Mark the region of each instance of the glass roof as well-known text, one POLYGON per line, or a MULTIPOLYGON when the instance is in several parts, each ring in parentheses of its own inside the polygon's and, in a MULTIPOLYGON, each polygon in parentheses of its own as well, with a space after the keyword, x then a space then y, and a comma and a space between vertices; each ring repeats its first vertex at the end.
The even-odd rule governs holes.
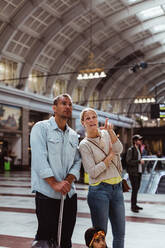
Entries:
MULTIPOLYGON (((83 82, 77 82, 75 74, 67 74, 68 83, 67 87, 68 93, 72 94, 75 88, 82 84, 84 88, 87 99, 98 89, 101 98, 112 97, 120 97, 135 96, 142 88, 145 83, 149 89, 164 76, 164 70, 159 62, 165 60, 165 0, 92 0, 92 11, 91 8, 91 0, 42 0, 38 1, 18 0, 0 0, 2 4, 0 12, 0 56, 13 60, 19 64, 17 73, 18 77, 22 78, 31 74, 31 71, 35 69, 43 71, 45 74, 64 75, 68 71, 76 72, 87 63, 91 47, 94 54, 95 61, 107 69, 108 76, 104 80, 88 81, 88 90, 83 82), (128 66, 140 63, 140 61, 154 61, 159 64, 153 66, 149 66, 135 75, 130 74, 128 70, 128 66)), ((48 77, 45 81, 49 91, 53 85, 54 78, 48 77)), ((20 84, 22 88, 28 83, 25 79, 20 84)), ((123 105, 123 109, 128 107, 123 105)))
POLYGON ((155 26, 152 28, 152 32, 154 33, 163 32, 165 31, 165 24, 162 24, 155 26))
POLYGON ((137 14, 139 18, 143 21, 147 20, 148 19, 154 18, 165 14, 163 10, 160 6, 159 6, 152 8, 142 11, 137 14))

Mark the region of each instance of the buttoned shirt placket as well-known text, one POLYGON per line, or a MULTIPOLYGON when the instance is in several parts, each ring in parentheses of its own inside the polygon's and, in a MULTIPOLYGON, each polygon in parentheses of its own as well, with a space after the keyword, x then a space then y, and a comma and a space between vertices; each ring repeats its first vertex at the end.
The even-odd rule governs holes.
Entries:
POLYGON ((67 130, 63 131, 59 129, 59 134, 61 142, 61 161, 62 167, 64 172, 65 171, 67 170, 66 165, 65 156, 65 152, 67 140, 68 135, 66 134, 68 133, 67 130))

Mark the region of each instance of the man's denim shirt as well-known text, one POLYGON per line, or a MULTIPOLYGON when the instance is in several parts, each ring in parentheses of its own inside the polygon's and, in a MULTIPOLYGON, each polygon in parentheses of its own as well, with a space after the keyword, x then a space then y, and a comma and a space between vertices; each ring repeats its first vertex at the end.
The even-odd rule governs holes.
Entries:
MULTIPOLYGON (((32 193, 37 191, 49 197, 56 199, 60 199, 61 197, 60 193, 53 190, 50 186, 43 178, 54 177, 58 181, 64 180, 68 173, 73 174, 77 180, 79 179, 80 169, 81 163, 80 154, 78 150, 78 137, 75 131, 67 125, 65 132, 59 129, 53 116, 48 120, 38 122, 34 125, 32 129, 30 138, 32 159, 31 170, 31 175, 32 193)), ((75 192, 76 192, 74 182, 72 185, 70 192, 68 194, 70 198, 75 192)))

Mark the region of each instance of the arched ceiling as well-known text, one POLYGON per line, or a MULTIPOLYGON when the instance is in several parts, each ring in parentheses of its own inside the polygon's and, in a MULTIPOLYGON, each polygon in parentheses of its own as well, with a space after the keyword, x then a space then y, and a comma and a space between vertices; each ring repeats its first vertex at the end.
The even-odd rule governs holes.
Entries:
MULTIPOLYGON (((91 0, 59 0, 0 0, 0 55, 12 59, 21 64, 19 74, 20 79, 18 88, 22 89, 26 88, 27 80, 21 78, 27 77, 34 68, 38 68, 47 75, 60 73, 68 82, 67 91, 72 95, 75 87, 80 86, 84 88, 84 100, 88 101, 91 95, 97 90, 99 94, 100 106, 103 100, 117 98, 123 99, 130 98, 129 103, 120 102, 119 107, 119 112, 126 111, 131 111, 136 108, 131 106, 134 98, 143 93, 145 85, 145 95, 154 95, 157 88, 157 98, 158 102, 165 101, 165 72, 164 74, 165 62, 165 0, 91 0), (92 31, 92 50, 95 56, 95 60, 97 64, 104 64, 107 77, 103 79, 80 81, 76 80, 76 74, 67 72, 77 72, 83 65, 87 64, 88 57, 91 50, 91 29, 92 31), (130 74, 128 69, 131 66, 139 63, 143 61, 148 62, 148 67, 135 73, 130 74)), ((46 77, 46 94, 49 96, 55 77, 46 77)))

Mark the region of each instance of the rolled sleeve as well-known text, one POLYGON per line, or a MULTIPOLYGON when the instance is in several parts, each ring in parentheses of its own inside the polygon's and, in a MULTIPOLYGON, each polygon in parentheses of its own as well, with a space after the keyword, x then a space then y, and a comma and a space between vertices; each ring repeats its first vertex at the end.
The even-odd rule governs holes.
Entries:
POLYGON ((119 139, 118 138, 116 142, 112 144, 112 149, 114 152, 115 153, 120 153, 118 154, 122 153, 123 149, 123 146, 119 139))
POLYGON ((53 172, 48 162, 48 156, 46 140, 46 133, 44 129, 41 124, 42 123, 37 123, 32 129, 30 139, 31 148, 32 158, 32 166, 35 171, 39 176, 39 177, 44 178, 53 176, 53 172))
POLYGON ((47 169, 43 169, 39 171, 39 174, 42 179, 49 178, 47 177, 52 177, 53 176, 54 177, 52 170, 49 168, 45 168, 47 169))

